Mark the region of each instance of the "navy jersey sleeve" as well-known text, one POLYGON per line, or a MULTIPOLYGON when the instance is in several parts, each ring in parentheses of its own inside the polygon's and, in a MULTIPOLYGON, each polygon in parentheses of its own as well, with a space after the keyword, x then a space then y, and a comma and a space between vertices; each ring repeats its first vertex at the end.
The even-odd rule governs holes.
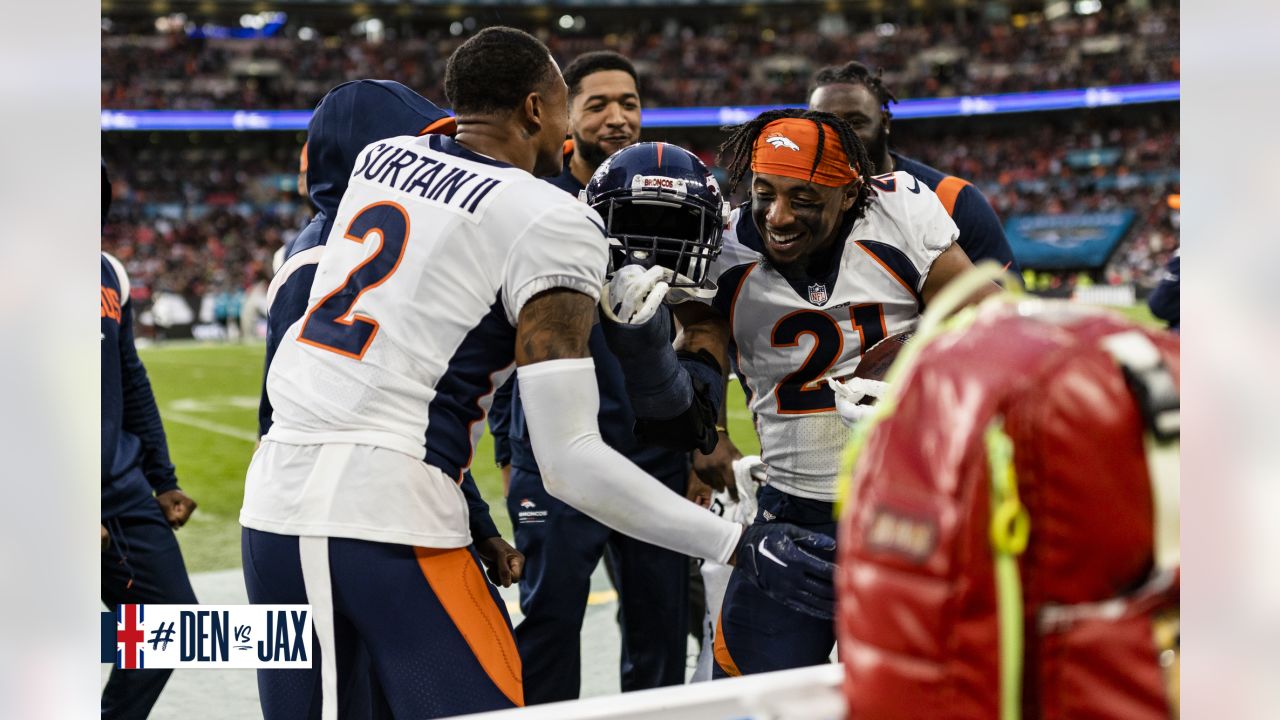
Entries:
POLYGON ((498 389, 494 396, 488 418, 489 429, 494 441, 494 460, 498 467, 504 467, 511 463, 510 433, 512 406, 512 396, 516 382, 516 377, 514 373, 503 386, 498 389))
POLYGON ((1161 280, 1148 298, 1148 305, 1155 316, 1169 323, 1170 329, 1178 329, 1180 325, 1180 256, 1176 253, 1170 260, 1167 266, 1166 271, 1161 280))
POLYGON ((461 487, 468 505, 469 515, 469 526, 473 543, 477 543, 500 535, 490 514, 489 507, 482 497, 470 471, 464 473, 461 487))
POLYGON ((165 432, 147 373, 136 351, 132 326, 132 303, 126 302, 123 307, 119 342, 123 403, 122 428, 141 440, 141 469, 156 495, 179 487, 174 467, 170 459, 165 432))
POLYGON ((974 185, 966 184, 956 197, 952 217, 960 231, 958 242, 972 262, 976 263, 990 258, 1017 275, 1020 271, 1005 234, 1002 224, 984 195, 974 185))
POLYGON ((290 326, 305 314, 311 286, 317 267, 317 263, 309 263, 301 266, 288 277, 272 300, 268 311, 266 349, 258 418, 259 422, 259 437, 264 436, 270 429, 272 422, 272 408, 266 386, 268 373, 275 354, 283 337, 290 326))

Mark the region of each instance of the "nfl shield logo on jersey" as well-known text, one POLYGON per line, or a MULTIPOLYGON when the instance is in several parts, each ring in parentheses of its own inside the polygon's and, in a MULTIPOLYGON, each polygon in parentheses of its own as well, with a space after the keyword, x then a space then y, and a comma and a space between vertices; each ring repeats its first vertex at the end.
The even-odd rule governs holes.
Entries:
POLYGON ((808 286, 808 299, 814 305, 821 306, 827 301, 829 296, 826 284, 815 283, 808 286))

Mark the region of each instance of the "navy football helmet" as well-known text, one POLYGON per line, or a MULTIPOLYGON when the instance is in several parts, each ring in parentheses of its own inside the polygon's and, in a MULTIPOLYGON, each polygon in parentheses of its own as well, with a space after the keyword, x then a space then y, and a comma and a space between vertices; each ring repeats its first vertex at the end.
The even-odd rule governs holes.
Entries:
POLYGON ((704 163, 687 150, 668 143, 646 142, 629 146, 613 154, 602 163, 579 196, 604 218, 610 249, 610 275, 623 265, 638 264, 648 269, 656 265, 669 270, 665 279, 672 288, 703 289, 711 262, 720 252, 729 210, 716 181, 704 163))

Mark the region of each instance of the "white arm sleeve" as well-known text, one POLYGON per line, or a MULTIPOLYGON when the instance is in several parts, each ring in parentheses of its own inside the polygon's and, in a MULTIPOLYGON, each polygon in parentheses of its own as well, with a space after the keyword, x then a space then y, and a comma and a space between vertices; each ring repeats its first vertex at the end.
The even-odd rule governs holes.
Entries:
POLYGON ((519 390, 531 443, 548 493, 613 529, 643 541, 683 554, 727 563, 740 537, 741 526, 718 516, 676 494, 605 443, 598 430, 599 393, 592 358, 549 360, 518 368, 519 390))

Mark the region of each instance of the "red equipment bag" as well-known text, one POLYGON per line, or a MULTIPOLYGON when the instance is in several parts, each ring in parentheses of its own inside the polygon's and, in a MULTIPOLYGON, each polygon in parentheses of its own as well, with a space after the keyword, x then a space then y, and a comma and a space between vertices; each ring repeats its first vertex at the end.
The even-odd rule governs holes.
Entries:
POLYGON ((858 428, 850 453, 854 463, 839 529, 837 632, 850 718, 1122 718, 1134 720, 1177 717, 1178 524, 1177 493, 1178 337, 1142 328, 1118 316, 1061 302, 990 300, 927 330, 929 316, 890 374, 890 391, 875 416, 858 428))

